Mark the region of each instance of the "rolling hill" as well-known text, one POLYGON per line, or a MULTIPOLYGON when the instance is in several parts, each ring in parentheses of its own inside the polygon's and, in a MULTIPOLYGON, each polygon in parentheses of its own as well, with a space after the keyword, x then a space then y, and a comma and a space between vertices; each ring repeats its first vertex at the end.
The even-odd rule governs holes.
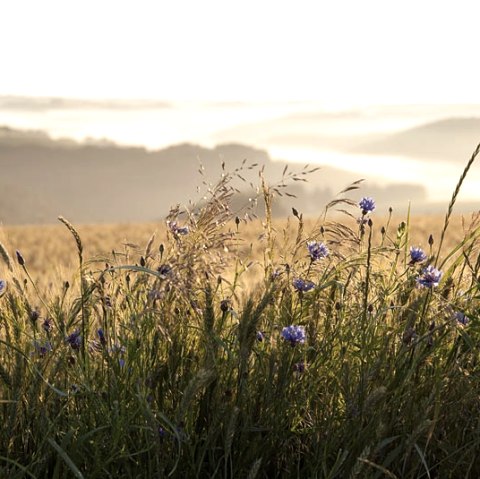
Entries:
MULTIPOLYGON (((6 224, 49 223, 55 222, 58 215, 62 215, 75 222, 92 223, 103 223, 158 220, 166 215, 173 204, 187 204, 189 199, 198 200, 202 195, 196 192, 196 187, 202 187, 202 183, 216 182, 222 173, 222 162, 226 162, 226 171, 241 167, 245 160, 265 167, 265 176, 271 183, 281 179, 286 162, 272 160, 266 151, 239 144, 223 144, 210 149, 190 144, 181 144, 152 152, 140 147, 123 147, 107 141, 95 142, 77 142, 66 139, 54 140, 41 131, 24 131, 3 127, 0 131, 0 221, 6 224), (199 172, 200 163, 203 167, 202 175, 199 172)), ((293 206, 308 214, 318 214, 326 203, 332 199, 337 191, 358 178, 353 174, 337 168, 322 167, 321 171, 309 178, 310 184, 296 182, 288 190, 299 198, 280 197, 275 210, 277 215, 287 214, 293 206)), ((420 185, 387 185, 380 187, 370 183, 368 193, 391 204, 404 202, 409 199, 425 200, 425 191, 420 185)), ((236 204, 243 198, 244 204, 255 192, 249 183, 258 184, 258 169, 245 170, 241 172, 245 182, 237 180, 235 186, 243 192, 236 204)), ((293 170, 301 170, 297 165, 290 165, 293 170)))
POLYGON ((425 124, 379 138, 365 138, 356 146, 350 149, 350 152, 356 153, 382 155, 398 155, 431 160, 445 160, 454 162, 465 163, 475 147, 480 141, 480 118, 450 118, 425 124))

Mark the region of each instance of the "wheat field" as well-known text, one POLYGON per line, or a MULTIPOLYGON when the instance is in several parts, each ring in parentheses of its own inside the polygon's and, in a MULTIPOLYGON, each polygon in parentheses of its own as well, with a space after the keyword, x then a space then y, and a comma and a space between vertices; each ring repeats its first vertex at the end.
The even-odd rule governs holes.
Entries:
MULTIPOLYGON (((45 286, 68 280, 78 274, 78 261, 74 241, 68 230, 60 222, 56 225, 0 226, 0 240, 10 252, 20 251, 28 262, 30 272, 39 283, 45 286)), ((85 259, 93 261, 92 268, 103 260, 108 261, 114 251, 134 262, 138 262, 153 235, 157 247, 167 239, 167 228, 165 222, 149 223, 74 225, 81 237, 85 251, 85 259)), ((265 228, 262 220, 255 220, 240 224, 241 241, 232 247, 238 248, 241 257, 246 261, 262 261, 265 242, 265 228)), ((427 248, 430 235, 439 240, 444 223, 445 215, 423 215, 409 218, 411 243, 427 248)), ((445 245, 448 250, 463 239, 476 215, 455 215, 451 218, 445 245)), ((286 236, 291 239, 294 235, 298 221, 292 216, 288 219, 278 219, 273 221, 273 229, 279 243, 286 236)), ((394 234, 399 224, 408 221, 406 217, 393 214, 390 220, 386 214, 374 219, 374 235, 378 238, 381 234, 381 228, 389 224, 389 234, 394 234)), ((304 231, 313 237, 318 234, 321 221, 314 218, 307 218, 304 222, 304 231)), ((237 231, 235 222, 233 218, 225 227, 225 231, 237 231)), ((348 217, 345 222, 354 228, 356 224, 348 217)), ((345 221, 345 217, 333 216, 340 221, 345 221)))

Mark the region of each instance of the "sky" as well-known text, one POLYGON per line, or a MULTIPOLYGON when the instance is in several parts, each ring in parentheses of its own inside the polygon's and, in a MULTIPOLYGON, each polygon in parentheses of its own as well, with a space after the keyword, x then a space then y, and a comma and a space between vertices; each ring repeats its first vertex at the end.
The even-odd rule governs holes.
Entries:
POLYGON ((317 101, 326 107, 345 108, 376 104, 429 104, 480 103, 478 56, 478 17, 480 5, 477 1, 386 0, 284 1, 259 0, 229 1, 225 0, 123 1, 16 0, 0 2, 0 46, 1 60, 0 95, 51 96, 79 98, 140 98, 182 102, 274 102, 317 101))

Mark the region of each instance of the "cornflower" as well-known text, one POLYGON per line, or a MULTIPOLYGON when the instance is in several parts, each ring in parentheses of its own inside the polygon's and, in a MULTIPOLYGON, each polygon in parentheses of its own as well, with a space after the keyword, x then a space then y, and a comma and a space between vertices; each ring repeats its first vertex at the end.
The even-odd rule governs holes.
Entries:
POLYGON ((74 350, 79 350, 81 345, 82 339, 82 338, 78 329, 77 329, 67 337, 66 340, 74 350))
POLYGON ((189 232, 189 228, 188 226, 180 227, 178 226, 176 221, 167 221, 167 225, 172 233, 176 236, 179 235, 187 235, 189 232))
POLYGON ((470 318, 463 313, 463 312, 458 311, 454 313, 454 316, 457 322, 462 325, 465 326, 470 322, 470 318))
POLYGON ((46 333, 47 333, 51 332, 52 328, 52 320, 49 318, 45 318, 42 324, 42 327, 46 333))
POLYGON ((303 278, 297 278, 293 280, 293 285, 296 290, 300 292, 307 292, 311 290, 315 287, 315 283, 311 281, 302 279, 303 278))
POLYGON ((99 328, 97 331, 98 337, 99 335, 99 340, 101 345, 104 346, 106 345, 106 340, 104 332, 102 328, 99 328))
POLYGON ((298 344, 304 344, 306 337, 305 330, 304 326, 290 325, 282 329, 281 335, 285 341, 289 342, 292 347, 298 344))
POLYGON ((329 251, 327 246, 323 243, 315 241, 308 241, 307 244, 307 248, 312 262, 315 261, 326 258, 329 254, 329 251))
POLYGON ((363 197, 358 204, 362 211, 362 214, 365 215, 374 210, 376 206, 374 201, 373 198, 369 197, 363 197))
POLYGON ((265 333, 262 331, 257 331, 256 334, 256 340, 260 342, 263 342, 265 339, 265 333))
POLYGON ((427 256, 424 251, 420 248, 411 246, 410 249, 410 259, 411 257, 410 263, 411 265, 425 261, 427 258, 427 256))
POLYGON ((34 346, 36 351, 39 355, 40 357, 44 357, 48 352, 52 351, 52 347, 51 342, 47 341, 43 344, 37 341, 34 341, 34 346))
POLYGON ((443 274, 442 272, 431 265, 428 265, 423 271, 421 275, 416 280, 418 284, 422 287, 432 288, 438 286, 443 274))

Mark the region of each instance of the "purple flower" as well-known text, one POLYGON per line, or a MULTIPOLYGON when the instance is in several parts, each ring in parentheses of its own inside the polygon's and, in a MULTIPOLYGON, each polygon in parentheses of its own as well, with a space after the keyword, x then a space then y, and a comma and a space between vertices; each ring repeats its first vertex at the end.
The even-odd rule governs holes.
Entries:
POLYGON ((307 243, 307 248, 312 262, 315 261, 326 258, 328 256, 329 252, 328 247, 323 243, 315 241, 310 241, 308 242, 307 243))
POLYGON ((304 344, 306 337, 305 330, 304 326, 290 325, 282 329, 281 335, 285 341, 289 342, 293 347, 297 344, 304 344))
POLYGON ((158 273, 162 276, 165 277, 169 276, 172 272, 173 271, 171 266, 167 264, 161 264, 157 269, 158 273))
POLYGON ((180 235, 187 235, 189 232, 189 227, 187 226, 183 226, 185 227, 178 227, 176 232, 180 235))
POLYGON ((376 206, 374 201, 373 198, 369 197, 366 197, 362 198, 358 204, 358 205, 362 211, 362 214, 365 215, 374 210, 376 206))
POLYGON ((6 291, 7 285, 6 281, 2 279, 1 281, 0 279, 0 298, 6 291))
POLYGON ((412 246, 411 248, 410 246, 410 259, 411 257, 410 264, 412 264, 421 263, 427 259, 427 255, 425 253, 421 248, 412 246))
POLYGON ((49 318, 45 318, 45 319, 42 324, 42 327, 46 333, 49 333, 52 329, 52 320, 49 318))
POLYGON ((75 330, 75 331, 66 338, 66 340, 74 350, 79 350, 82 343, 82 338, 78 329, 75 330))
POLYGON ((303 373, 305 371, 306 367, 306 365, 304 361, 300 361, 302 362, 295 363, 293 366, 293 371, 299 374, 303 373))
POLYGON ((423 269, 422 275, 417 278, 417 283, 422 287, 432 288, 438 286, 440 281, 443 274, 442 272, 435 268, 431 265, 430 265, 423 269))
POLYGON ((293 280, 293 285, 296 290, 300 292, 307 292, 313 289, 316 285, 312 281, 306 280, 299 278, 297 278, 293 280))
POLYGON ((44 357, 48 352, 52 351, 52 347, 51 342, 47 341, 43 344, 37 341, 34 341, 34 346, 36 351, 39 355, 40 357, 44 357))
POLYGON ((463 313, 463 312, 458 311, 454 313, 454 316, 457 322, 462 325, 465 326, 470 322, 470 318, 463 313))
POLYGON ((256 337, 257 341, 262 342, 265 340, 265 333, 262 331, 257 331, 256 333, 256 337))
POLYGON ((106 340, 104 332, 102 328, 99 328, 97 331, 98 337, 99 335, 99 340, 102 346, 105 346, 106 344, 106 340))
POLYGON ((180 227, 178 226, 176 221, 167 221, 167 225, 172 233, 176 236, 179 235, 187 235, 189 232, 189 228, 188 226, 180 227))
POLYGON ((276 269, 272 271, 271 275, 271 279, 272 281, 276 279, 282 274, 280 270, 278 269, 276 269))

